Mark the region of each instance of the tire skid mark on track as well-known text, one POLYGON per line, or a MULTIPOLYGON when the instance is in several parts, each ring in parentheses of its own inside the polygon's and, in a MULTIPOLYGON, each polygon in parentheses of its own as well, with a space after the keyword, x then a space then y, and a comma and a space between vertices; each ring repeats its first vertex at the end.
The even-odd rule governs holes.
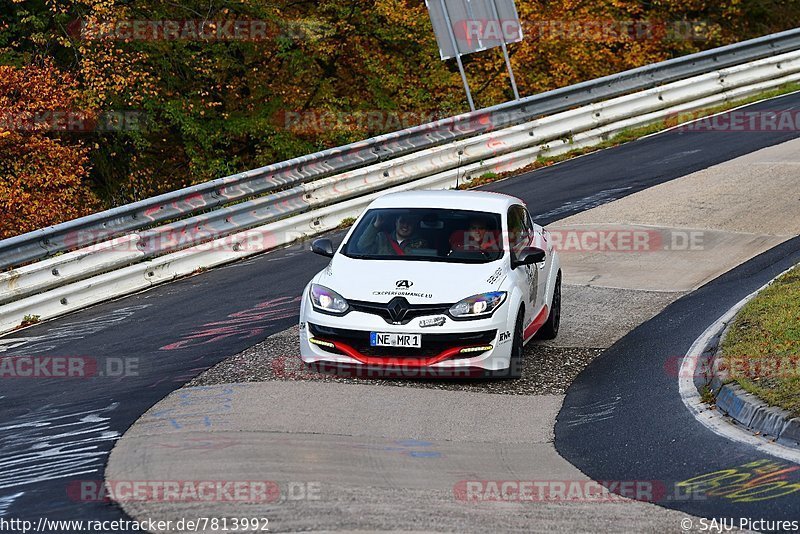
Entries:
POLYGON ((622 398, 621 396, 617 395, 612 397, 613 400, 606 402, 599 401, 591 403, 579 409, 570 409, 575 413, 567 424, 572 427, 579 426, 590 423, 595 423, 606 420, 611 419, 617 406, 618 406, 622 398))
POLYGON ((66 343, 83 339, 107 329, 132 317, 139 311, 149 308, 151 304, 145 304, 120 308, 112 311, 105 315, 82 321, 70 322, 63 325, 50 328, 45 335, 16 338, 12 337, 6 337, 0 338, 0 353, 11 352, 16 356, 27 356, 53 350, 66 343))
MULTIPOLYGON (((110 429, 110 414, 119 406, 115 402, 103 408, 74 411, 72 407, 65 409, 58 405, 45 406, 12 420, 0 427, 0 442, 3 446, 3 455, 0 459, 0 489, 17 488, 44 481, 101 472, 108 452, 100 449, 96 444, 106 441, 116 441, 121 434, 110 429)), ((10 507, 12 501, 5 506, 10 507)))
POLYGON ((266 329, 278 321, 299 315, 299 308, 295 304, 300 303, 300 297, 281 297, 262 302, 250 308, 230 314, 224 320, 205 323, 197 330, 183 336, 179 341, 160 347, 160 351, 167 351, 178 350, 218 342, 230 337, 236 337, 240 339, 247 339, 262 335, 266 329))
POLYGON ((19 493, 13 494, 6 496, 0 498, 0 517, 5 516, 8 510, 17 498, 18 498, 25 494, 21 492, 19 493))
POLYGON ((591 209, 618 199, 621 193, 632 190, 631 186, 628 187, 614 188, 602 191, 574 201, 567 202, 557 208, 541 214, 533 215, 534 220, 550 220, 557 216, 591 209))

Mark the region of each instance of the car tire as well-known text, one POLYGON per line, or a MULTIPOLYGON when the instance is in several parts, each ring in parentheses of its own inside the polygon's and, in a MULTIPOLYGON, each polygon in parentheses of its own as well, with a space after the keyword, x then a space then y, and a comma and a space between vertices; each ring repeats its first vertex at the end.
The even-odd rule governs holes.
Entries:
POLYGON ((535 337, 538 339, 551 340, 557 337, 560 325, 561 309, 561 273, 559 272, 557 277, 552 300, 550 313, 547 320, 537 333, 535 337))
POLYGON ((523 332, 524 310, 520 308, 516 321, 512 342, 511 355, 509 361, 509 367, 496 371, 490 372, 490 377, 514 380, 522 377, 523 353, 523 344, 524 346, 523 332))

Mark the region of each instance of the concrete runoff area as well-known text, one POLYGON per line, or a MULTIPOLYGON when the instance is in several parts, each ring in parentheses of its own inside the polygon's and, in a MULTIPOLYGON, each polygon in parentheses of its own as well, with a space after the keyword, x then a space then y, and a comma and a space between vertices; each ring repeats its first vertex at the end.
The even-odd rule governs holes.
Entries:
MULTIPOLYGON (((605 531, 678 532, 684 514, 639 501, 463 502, 454 490, 461 481, 589 481, 585 476, 558 455, 553 446, 553 426, 564 395, 509 395, 297 380, 184 388, 171 394, 135 423, 113 449, 106 471, 106 481, 145 480, 261 480, 277 482, 282 494, 293 483, 313 483, 320 499, 284 500, 266 504, 123 501, 120 506, 135 519, 177 519, 200 515, 222 517, 267 515, 272 531, 316 530, 463 531, 592 532, 605 531)), ((659 236, 700 231, 695 247, 663 249, 641 250, 574 250, 561 253, 565 286, 562 331, 556 345, 604 348, 682 295, 800 232, 800 164, 800 140, 794 140, 694 173, 554 223, 549 229, 562 235, 578 229, 656 232, 659 236)), ((614 404, 611 398, 608 406, 587 407, 586 418, 597 421, 614 404)), ((269 351, 273 339, 266 340, 260 350, 269 351)))
POLYGON ((681 293, 691 291, 752 257, 779 244, 792 236, 759 235, 707 229, 692 229, 660 226, 596 223, 563 225, 561 221, 552 230, 569 235, 581 234, 595 236, 611 235, 638 236, 659 243, 656 250, 630 251, 603 251, 583 250, 565 251, 561 254, 565 280, 580 287, 601 287, 627 290, 681 293), (661 242, 674 238, 680 241, 693 240, 695 250, 673 249, 661 242))
POLYGON ((566 283, 655 291, 691 291, 721 274, 800 233, 800 141, 794 140, 755 152, 679 179, 664 183, 559 221, 547 227, 570 245, 585 232, 621 232, 628 240, 628 246, 622 250, 584 250, 574 247, 561 253, 566 283), (643 234, 649 241, 637 251, 633 244, 635 236, 643 234))
POLYGON ((579 531, 572 522, 578 512, 587 533, 600 524, 618 532, 633 524, 656 533, 660 524, 675 524, 684 514, 662 510, 651 504, 626 502, 471 502, 457 496, 456 489, 461 481, 585 481, 580 472, 559 457, 553 447, 552 423, 561 405, 561 396, 508 396, 473 393, 310 382, 273 382, 178 390, 145 415, 115 449, 107 478, 112 482, 120 480, 266 480, 276 482, 284 494, 291 485, 320 488, 314 499, 297 501, 287 499, 273 504, 123 502, 129 515, 174 520, 197 515, 225 517, 269 517, 273 530, 327 530, 331 529, 413 531, 529 531, 545 520, 541 530, 579 531), (197 406, 209 406, 208 414, 199 416, 197 406))
POLYGON ((557 225, 612 223, 652 225, 688 229, 703 229, 770 236, 796 236, 800 224, 800 141, 796 139, 791 141, 763 149, 692 174, 644 190, 624 198, 575 215, 559 221, 557 225))
POLYGON ((534 342, 534 346, 539 345, 558 347, 588 347, 607 348, 634 328, 657 314, 670 303, 685 293, 681 291, 659 291, 631 290, 593 285, 573 285, 574 281, 580 279, 580 266, 569 259, 567 265, 562 254, 562 267, 564 279, 571 281, 562 287, 562 313, 560 330, 556 340, 534 342), (616 313, 608 313, 612 309, 616 313))

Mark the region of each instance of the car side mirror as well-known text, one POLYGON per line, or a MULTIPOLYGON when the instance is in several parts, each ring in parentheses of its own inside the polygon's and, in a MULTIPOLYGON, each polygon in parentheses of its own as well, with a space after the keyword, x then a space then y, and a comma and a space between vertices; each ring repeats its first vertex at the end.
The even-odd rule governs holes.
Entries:
POLYGON ((516 260, 512 260, 512 268, 515 269, 520 266, 539 263, 545 260, 546 256, 545 251, 536 247, 526 247, 518 254, 516 260))
POLYGON ((334 251, 332 243, 330 239, 325 238, 321 238, 313 241, 311 245, 311 250, 315 253, 323 256, 330 257, 334 257, 334 251))

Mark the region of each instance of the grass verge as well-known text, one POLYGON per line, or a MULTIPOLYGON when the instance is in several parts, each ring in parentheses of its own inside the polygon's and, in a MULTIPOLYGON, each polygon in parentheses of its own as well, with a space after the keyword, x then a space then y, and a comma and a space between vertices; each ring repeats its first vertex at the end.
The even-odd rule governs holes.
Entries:
POLYGON ((800 265, 779 278, 747 304, 736 317, 722 343, 721 350, 731 380, 736 382, 747 391, 759 397, 769 404, 790 411, 793 417, 800 417, 800 265))

